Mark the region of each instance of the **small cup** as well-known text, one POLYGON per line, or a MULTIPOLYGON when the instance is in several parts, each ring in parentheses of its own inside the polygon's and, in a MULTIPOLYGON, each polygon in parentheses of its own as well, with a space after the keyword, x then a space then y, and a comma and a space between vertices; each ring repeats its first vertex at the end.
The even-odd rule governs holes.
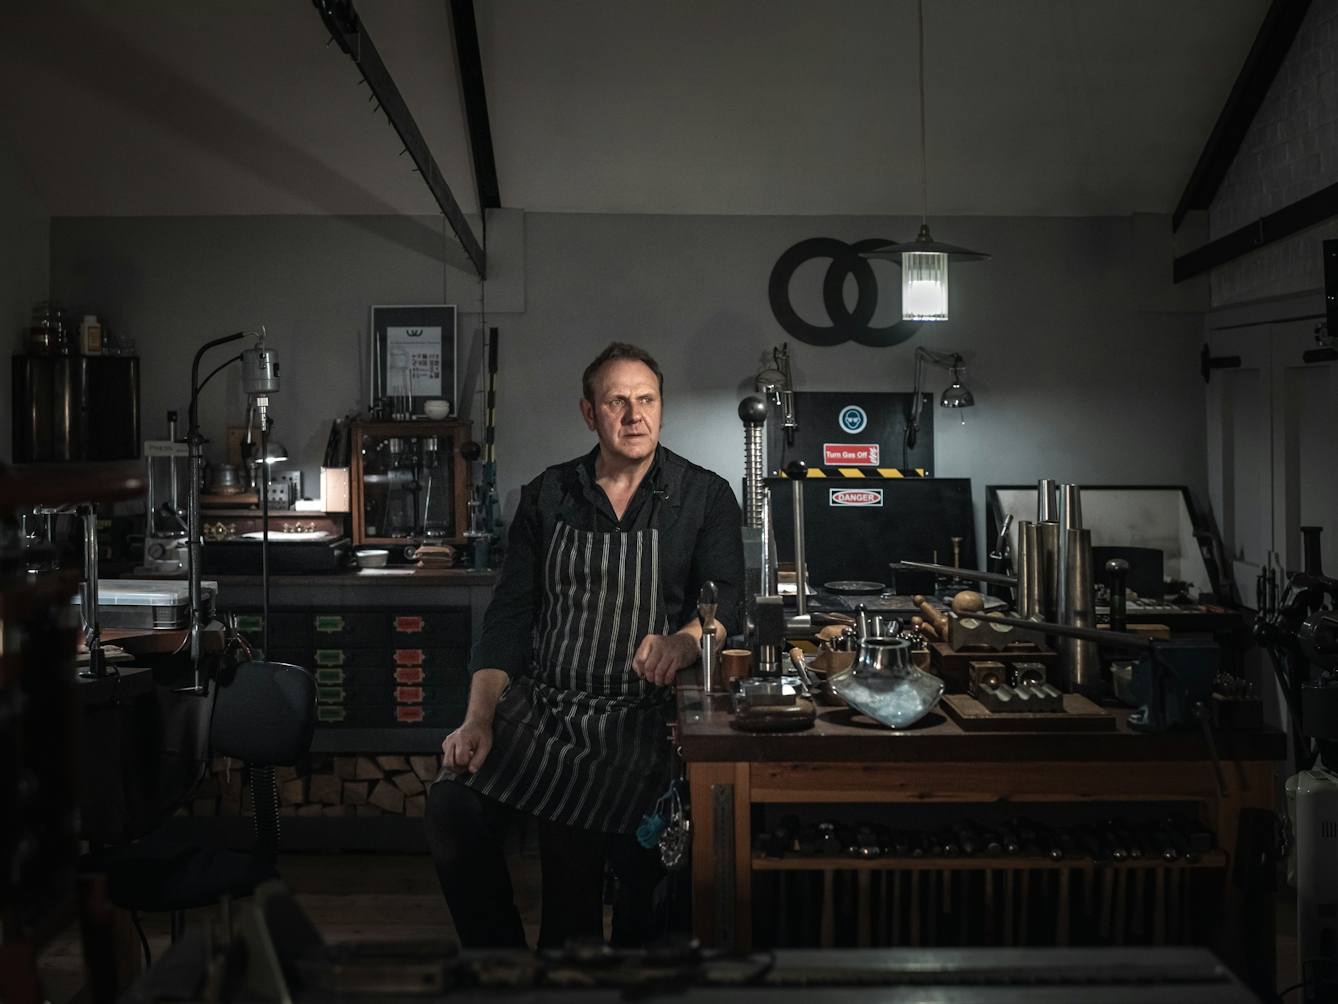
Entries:
POLYGON ((429 418, 435 420, 441 420, 447 418, 450 414, 451 407, 449 402, 443 399, 431 399, 424 402, 423 407, 425 415, 429 418))
POLYGON ((729 649, 721 652, 720 656, 722 672, 722 678, 726 680, 736 677, 747 678, 750 674, 752 655, 751 651, 746 649, 729 649))

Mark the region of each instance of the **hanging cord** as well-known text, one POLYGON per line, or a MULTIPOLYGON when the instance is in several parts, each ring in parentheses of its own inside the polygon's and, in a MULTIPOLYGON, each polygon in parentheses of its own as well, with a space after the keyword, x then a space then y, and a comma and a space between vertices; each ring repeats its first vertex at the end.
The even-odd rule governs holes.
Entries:
POLYGON ((925 75, 923 9, 923 0, 917 0, 918 28, 919 100, 920 120, 920 151, 922 182, 922 225, 927 226, 927 177, 926 132, 925 75))
POLYGON ((272 867, 277 864, 280 830, 278 811, 278 797, 274 766, 250 765, 250 786, 254 811, 255 843, 252 860, 272 867))

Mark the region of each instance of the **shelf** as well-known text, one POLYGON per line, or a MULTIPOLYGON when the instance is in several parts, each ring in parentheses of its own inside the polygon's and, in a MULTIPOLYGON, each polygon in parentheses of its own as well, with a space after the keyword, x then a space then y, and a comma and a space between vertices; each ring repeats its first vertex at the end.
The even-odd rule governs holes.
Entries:
POLYGON ((757 871, 1018 871, 1028 870, 1108 868, 1123 869, 1185 868, 1221 868, 1226 866, 1226 854, 1219 849, 1204 853, 1199 861, 1192 863, 1182 859, 1172 862, 1156 859, 1127 860, 1098 866, 1089 858, 1056 860, 1047 858, 1013 856, 907 857, 853 858, 824 856, 772 858, 757 854, 752 856, 752 870, 757 871))

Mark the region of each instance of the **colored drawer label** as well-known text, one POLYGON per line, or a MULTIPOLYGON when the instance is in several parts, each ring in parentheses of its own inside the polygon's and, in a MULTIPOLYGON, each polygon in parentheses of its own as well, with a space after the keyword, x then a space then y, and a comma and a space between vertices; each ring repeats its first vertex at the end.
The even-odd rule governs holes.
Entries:
POLYGON ((421 706, 401 706, 396 708, 396 721, 404 723, 421 723, 424 717, 424 713, 421 706))
POLYGON ((317 713, 318 720, 322 722, 340 722, 344 721, 346 713, 344 708, 338 706, 328 705, 318 706, 317 713))
POLYGON ((423 691, 422 687, 416 686, 400 686, 396 688, 396 702, 404 704, 421 704, 423 697, 423 691))
POLYGON ((827 443, 823 445, 825 466, 864 466, 877 467, 880 461, 880 444, 865 444, 827 443))
POLYGON ((263 628, 263 618, 259 615, 238 615, 236 618, 236 626, 238 631, 243 632, 260 632, 263 628))
POLYGON ((395 669, 395 679, 396 683, 405 685, 420 684, 424 682, 425 676, 425 672, 421 666, 412 666, 410 667, 403 667, 395 669))
POLYGON ((394 630, 398 633, 421 633, 424 629, 423 618, 418 616, 396 616, 394 619, 394 630))
POLYGON ((395 662, 397 666, 421 666, 424 661, 422 649, 397 649, 395 652, 395 662))
POLYGON ((317 649, 314 654, 315 662, 318 666, 340 666, 344 665, 345 659, 345 654, 343 650, 317 649))
POLYGON ((315 630, 324 633, 340 633, 344 631, 345 627, 345 622, 343 616, 333 615, 320 615, 315 618, 315 630))
POLYGON ((344 672, 342 668, 338 668, 322 667, 315 670, 315 678, 318 685, 333 686, 337 686, 344 683, 344 672))
POLYGON ((317 686, 317 697, 319 702, 324 703, 342 703, 344 699, 344 692, 343 687, 317 686))

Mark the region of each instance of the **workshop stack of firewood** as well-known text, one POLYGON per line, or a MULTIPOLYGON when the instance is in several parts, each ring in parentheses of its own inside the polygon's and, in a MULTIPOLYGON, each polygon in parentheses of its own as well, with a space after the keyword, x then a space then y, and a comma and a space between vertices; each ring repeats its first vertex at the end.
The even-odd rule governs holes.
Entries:
MULTIPOLYGON (((296 767, 276 767, 281 816, 318 817, 423 816, 427 794, 440 769, 440 755, 381 755, 339 756, 313 754, 296 767)), ((251 796, 241 763, 216 756, 205 779, 192 795, 191 801, 177 814, 201 816, 252 814, 251 796)))

